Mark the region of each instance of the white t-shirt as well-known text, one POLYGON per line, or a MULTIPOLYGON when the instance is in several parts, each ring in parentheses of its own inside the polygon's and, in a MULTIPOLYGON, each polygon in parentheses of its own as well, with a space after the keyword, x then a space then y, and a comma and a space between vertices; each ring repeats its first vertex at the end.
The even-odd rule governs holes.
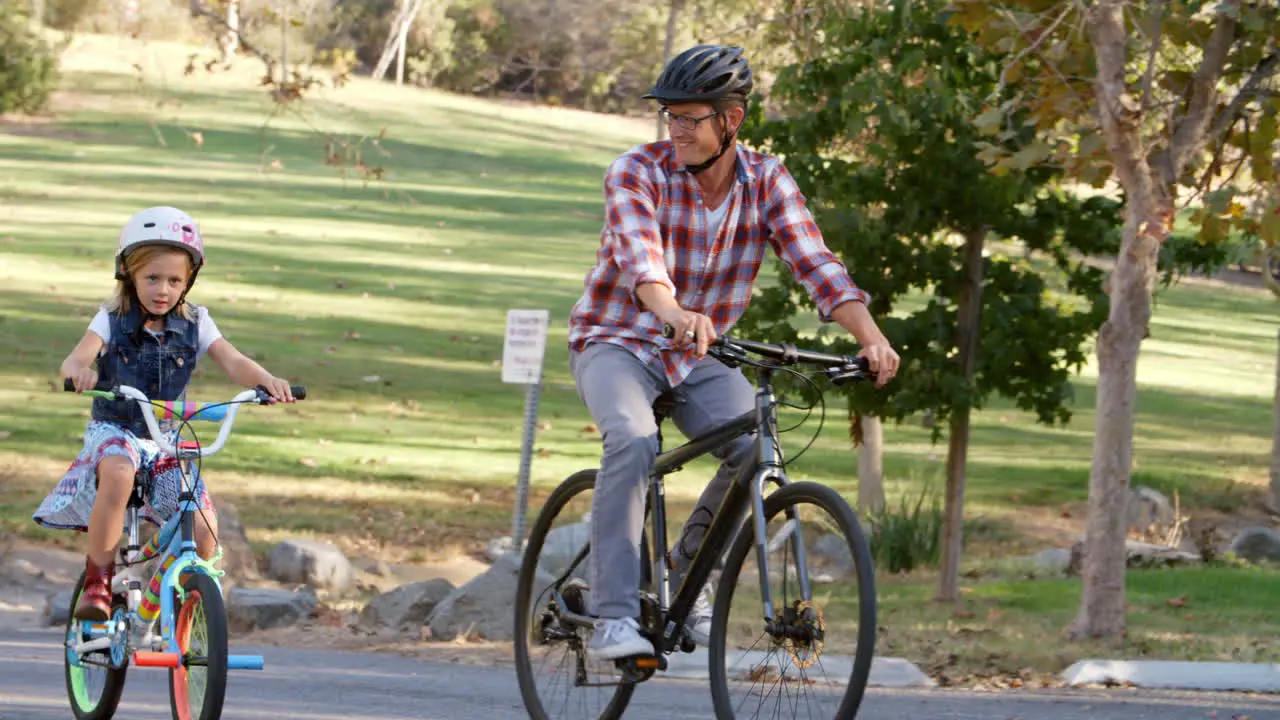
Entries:
MULTIPOLYGON (((212 344, 222 336, 216 325, 205 308, 201 307, 192 309, 198 317, 198 352, 197 357, 204 355, 212 344)), ((91 321, 88 329, 101 337, 104 343, 109 343, 111 339, 110 320, 106 309, 102 307, 91 321)), ((154 336, 158 336, 162 333, 151 331, 148 327, 147 331, 154 336)))
POLYGON ((715 210, 706 209, 708 241, 713 244, 718 235, 722 224, 726 216, 730 203, 727 197, 715 210))

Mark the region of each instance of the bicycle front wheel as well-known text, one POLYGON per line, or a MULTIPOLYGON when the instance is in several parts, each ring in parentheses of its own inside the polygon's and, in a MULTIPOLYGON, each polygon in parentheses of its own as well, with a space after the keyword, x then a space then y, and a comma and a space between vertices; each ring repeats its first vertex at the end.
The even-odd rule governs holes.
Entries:
POLYGON ((876 605, 873 567, 869 547, 851 508, 839 494, 824 485, 800 481, 777 490, 764 503, 767 543, 762 559, 758 554, 753 517, 749 517, 731 547, 716 594, 710 643, 710 670, 713 701, 718 719, 794 717, 849 720, 856 716, 869 677, 876 631, 876 605), (762 594, 769 587, 773 611, 773 622, 762 620, 762 594))
MULTIPOLYGON (((123 638, 115 638, 112 647, 82 654, 75 653, 74 646, 101 635, 102 631, 86 633, 86 624, 74 617, 75 609, 83 590, 84 576, 83 572, 76 584, 77 590, 72 594, 65 634, 64 662, 66 687, 73 715, 78 720, 107 720, 113 717, 121 698, 127 674, 128 662, 124 655, 123 638)), ((124 622, 127 612, 124 596, 115 595, 112 604, 112 623, 124 622)), ((102 626, 108 623, 95 623, 102 626)), ((114 630, 108 634, 116 635, 114 630)))
POLYGON ((534 720, 559 720, 595 718, 606 720, 620 718, 634 691, 634 684, 624 681, 613 663, 588 661, 584 653, 591 631, 561 619, 564 610, 584 616, 590 590, 586 581, 589 556, 589 515, 597 471, 589 470, 572 475, 551 494, 531 529, 522 560, 516 594, 514 628, 516 667, 520 690, 529 716, 534 720))
POLYGON ((179 665, 168 672, 172 715, 175 720, 215 720, 220 719, 225 696, 228 670, 228 642, 227 619, 222 595, 214 579, 202 572, 183 576, 185 596, 180 603, 176 603, 177 615, 174 630, 181 658, 179 665))

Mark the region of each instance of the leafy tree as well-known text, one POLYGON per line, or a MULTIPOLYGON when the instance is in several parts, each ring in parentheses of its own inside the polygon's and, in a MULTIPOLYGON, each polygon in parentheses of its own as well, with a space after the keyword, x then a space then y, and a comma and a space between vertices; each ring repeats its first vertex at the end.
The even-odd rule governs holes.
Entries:
MULTIPOLYGON (((1013 96, 1015 85, 999 88, 1000 56, 975 45, 969 32, 947 22, 945 4, 935 0, 884 7, 828 3, 804 28, 816 38, 812 56, 779 71, 766 112, 778 118, 757 123, 747 138, 783 156, 805 195, 830 247, 843 258, 858 283, 875 296, 871 307, 904 359, 898 379, 881 391, 860 387, 848 391, 853 411, 900 420, 925 409, 936 413, 935 438, 949 425, 946 508, 940 599, 956 600, 970 412, 993 394, 1009 397, 1044 423, 1066 422, 1070 416, 1070 376, 1086 359, 1080 345, 1094 333, 1106 311, 1100 272, 1073 258, 1115 250, 1116 203, 1098 196, 1083 201, 1053 186, 1061 170, 1030 165, 994 175, 976 155, 983 137, 970 121, 992 93, 1013 96), (986 246, 991 236, 999 240, 1018 239, 1035 252, 1033 261, 986 246)), ((796 341, 801 331, 795 320, 800 310, 812 312, 811 301, 780 268, 778 285, 760 292, 743 322, 744 330, 778 341, 796 341)), ((1037 139, 1029 129, 996 140, 1001 152, 1021 153, 1037 139)), ((841 333, 819 338, 835 352, 853 352, 852 340, 841 333)))
POLYGON ((1100 187, 1113 180, 1125 196, 1123 242, 1108 282, 1111 304, 1097 344, 1099 375, 1082 604, 1072 632, 1077 636, 1116 637, 1124 632, 1125 508, 1130 474, 1136 398, 1136 360, 1146 332, 1161 246, 1173 230, 1180 206, 1194 207, 1189 218, 1202 245, 1216 245, 1234 231, 1255 235, 1267 248, 1280 245, 1280 194, 1277 190, 1277 71, 1280 67, 1280 5, 1273 1, 1213 0, 1098 0, 1088 3, 1041 0, 958 0, 956 22, 973 32, 983 46, 1009 55, 1000 76, 1023 90, 1005 94, 975 121, 993 138, 986 157, 997 170, 1050 165, 1100 187), (1030 121, 1036 140, 1010 153, 1001 138, 1024 135, 1030 121))

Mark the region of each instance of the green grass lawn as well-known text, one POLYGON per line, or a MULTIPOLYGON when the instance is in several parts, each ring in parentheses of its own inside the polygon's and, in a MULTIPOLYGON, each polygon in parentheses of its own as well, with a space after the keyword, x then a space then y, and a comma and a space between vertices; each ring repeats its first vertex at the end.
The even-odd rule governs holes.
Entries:
MULTIPOLYGON (((64 58, 65 79, 52 121, 6 123, 0 149, 0 531, 75 546, 79 538, 36 528, 28 515, 76 453, 89 403, 56 391, 56 369, 112 287, 111 258, 118 229, 131 213, 150 204, 174 204, 195 215, 206 233, 209 260, 191 299, 209 306, 225 336, 277 373, 310 387, 310 399, 296 406, 247 410, 227 450, 205 464, 213 496, 235 504, 258 547, 295 534, 333 539, 350 550, 416 558, 475 549, 509 529, 520 446, 523 390, 499 382, 503 326, 509 307, 548 308, 552 315, 534 473, 533 510, 559 479, 598 460, 599 442, 571 385, 565 345, 567 315, 598 246, 601 175, 617 152, 651 137, 652 122, 482 100, 356 80, 340 90, 319 90, 298 108, 278 115, 254 82, 257 69, 182 77, 186 49, 84 36, 64 58), (324 162, 327 142, 345 142, 386 177, 369 184, 324 162)), ((1231 512, 1249 504, 1266 484, 1278 305, 1261 290, 1187 285, 1162 292, 1142 357, 1134 480, 1178 495, 1191 512, 1231 512)), ((1066 428, 1045 428, 998 398, 975 416, 970 451, 967 508, 981 530, 967 548, 973 558, 1028 551, 1071 540, 1082 526, 1092 439, 1095 371, 1087 366, 1076 384, 1075 417, 1066 428)), ((917 425, 887 427, 885 460, 890 498, 942 483, 945 449, 917 425)), ((834 403, 826 428, 794 473, 856 495, 856 459, 848 450, 841 406, 834 403)), ((1062 626, 1079 598, 1069 582, 974 586, 1012 609, 1018 602, 1043 603, 1050 625, 1062 626)), ((927 605, 928 576, 886 584, 886 604, 908 616, 943 612, 927 605)), ((699 463, 668 485, 675 513, 690 505, 710 467, 699 463)), ((204 364, 191 396, 219 400, 234 391, 211 363, 204 364)), ((1275 594, 1274 574, 1233 575, 1239 583, 1275 594)), ((787 438, 803 446, 813 423, 787 438)))

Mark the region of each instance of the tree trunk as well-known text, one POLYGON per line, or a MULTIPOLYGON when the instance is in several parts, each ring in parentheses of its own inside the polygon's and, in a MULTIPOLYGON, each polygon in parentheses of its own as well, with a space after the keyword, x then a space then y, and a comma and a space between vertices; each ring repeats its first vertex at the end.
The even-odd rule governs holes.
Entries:
MULTIPOLYGON (((940 583, 937 600, 953 603, 959 599, 958 577, 963 540, 963 504, 966 480, 966 462, 970 425, 970 406, 967 400, 955 408, 951 416, 948 446, 946 496, 945 500, 940 583)), ((965 254, 964 275, 959 297, 956 339, 964 379, 967 386, 971 386, 975 373, 981 315, 982 286, 984 270, 983 256, 986 228, 979 228, 967 233, 964 249, 965 254)))
POLYGON ((883 424, 880 417, 865 415, 855 415, 850 406, 851 438, 858 453, 858 513, 864 517, 882 511, 886 504, 883 477, 883 424))
POLYGON ((407 36, 411 24, 409 21, 402 23, 397 42, 396 77, 396 85, 403 85, 404 77, 407 36))
POLYGON ((282 88, 288 84, 289 67, 288 44, 288 28, 289 24, 287 10, 282 8, 280 12, 281 42, 281 71, 280 84, 282 88))
MULTIPOLYGON (((1277 349, 1276 387, 1273 403, 1273 441, 1270 485, 1271 491, 1271 510, 1280 515, 1280 338, 1278 338, 1277 349)), ((1265 248, 1262 260, 1263 279, 1266 285, 1276 296, 1280 301, 1280 281, 1276 280, 1280 272, 1280 247, 1265 248)), ((1280 157, 1276 163, 1280 167, 1280 157)))
POLYGON ((400 7, 391 25, 383 51, 371 74, 372 79, 380 80, 384 77, 392 61, 396 56, 401 44, 401 39, 407 36, 408 31, 422 6, 426 0, 402 0, 400 7))
MULTIPOLYGON (((1273 512, 1280 513, 1280 333, 1278 333, 1277 351, 1276 382, 1273 404, 1273 436, 1271 470, 1270 476, 1271 504, 1273 512)), ((1270 270, 1269 266, 1266 270, 1270 270)))
MULTIPOLYGON (((662 59, 663 63, 667 62, 672 56, 675 36, 678 29, 677 22, 679 14, 686 0, 670 0, 668 12, 662 59)), ((660 115, 656 121, 656 141, 662 141, 666 135, 666 128, 660 115)))
POLYGON ((240 27, 239 16, 239 0, 228 0, 225 16, 227 27, 220 39, 221 59, 224 65, 231 62, 239 48, 239 31, 240 27))
POLYGON ((1154 179, 1141 134, 1142 108, 1127 92, 1125 81, 1126 41, 1123 0, 1105 0, 1091 7, 1087 28, 1097 57, 1097 92, 1098 112, 1110 155, 1125 196, 1125 222, 1121 249, 1108 283, 1109 315, 1098 336, 1097 351, 1099 372, 1087 525, 1082 573, 1083 587, 1081 609, 1069 633, 1074 637, 1121 637, 1125 629, 1126 510, 1132 459, 1132 443, 1136 397, 1136 363, 1151 314, 1151 294, 1154 283, 1158 249, 1173 216, 1171 198, 1154 179))

